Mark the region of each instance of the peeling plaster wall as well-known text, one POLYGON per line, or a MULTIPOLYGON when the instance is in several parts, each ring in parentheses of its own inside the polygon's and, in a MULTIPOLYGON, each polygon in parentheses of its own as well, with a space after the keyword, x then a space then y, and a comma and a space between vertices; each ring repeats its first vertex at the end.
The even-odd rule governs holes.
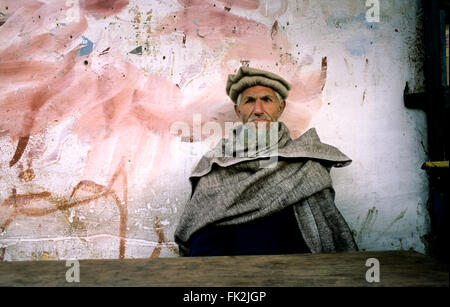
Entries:
POLYGON ((236 71, 242 63, 280 73, 294 85, 282 118, 296 138, 310 127, 316 128, 323 142, 336 146, 353 159, 352 166, 332 170, 337 205, 353 230, 360 249, 371 250, 413 249, 426 252, 428 181, 420 166, 426 159, 426 125, 424 113, 403 107, 403 91, 406 83, 415 92, 423 90, 420 1, 380 1, 380 22, 367 23, 365 1, 254 0, 156 1, 130 0, 84 1, 1 1, 0 10, 0 261, 55 259, 172 257, 179 255, 172 235, 190 192, 188 177, 191 169, 199 158, 216 140, 204 132, 203 138, 179 136, 171 130, 177 122, 185 122, 195 133, 194 117, 201 119, 201 129, 209 122, 223 123, 237 120, 224 90, 227 75, 236 71))

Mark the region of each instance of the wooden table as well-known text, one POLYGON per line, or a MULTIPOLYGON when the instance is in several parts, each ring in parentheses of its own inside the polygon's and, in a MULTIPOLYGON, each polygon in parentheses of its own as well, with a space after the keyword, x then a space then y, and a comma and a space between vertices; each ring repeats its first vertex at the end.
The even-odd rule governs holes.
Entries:
POLYGON ((449 287, 448 264, 443 264, 416 252, 400 251, 386 251, 382 252, 358 252, 327 254, 215 257, 142 259, 108 260, 79 260, 80 282, 66 282, 66 271, 75 267, 66 267, 66 261, 42 261, 4 262, 0 263, 0 286, 125 286, 180 287, 269 287, 286 286, 290 287, 313 286, 355 286, 359 287, 376 286, 411 286, 418 287, 427 286, 449 287), (366 282, 366 273, 371 267, 365 266, 368 258, 376 258, 380 265, 380 282, 366 282))

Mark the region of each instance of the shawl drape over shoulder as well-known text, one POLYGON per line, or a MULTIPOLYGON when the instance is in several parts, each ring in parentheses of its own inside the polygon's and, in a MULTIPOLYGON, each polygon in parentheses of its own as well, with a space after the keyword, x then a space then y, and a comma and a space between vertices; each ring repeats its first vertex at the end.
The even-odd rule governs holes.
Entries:
MULTIPOLYGON (((347 251, 356 251, 357 247, 349 227, 334 203, 334 191, 330 174, 331 167, 342 167, 350 164, 352 160, 334 147, 321 142, 314 128, 310 129, 297 139, 291 140, 287 127, 279 121, 277 150, 265 156, 263 152, 255 157, 237 157, 217 155, 226 145, 229 140, 223 139, 214 149, 203 156, 194 169, 189 179, 192 187, 191 196, 183 212, 175 233, 175 242, 179 245, 180 256, 189 255, 189 240, 192 234, 208 225, 227 225, 243 223, 267 216, 292 205, 299 228, 306 243, 312 253, 347 251), (269 158, 277 161, 270 167, 261 167, 269 158)), ((240 126, 232 133, 239 134, 240 126)))

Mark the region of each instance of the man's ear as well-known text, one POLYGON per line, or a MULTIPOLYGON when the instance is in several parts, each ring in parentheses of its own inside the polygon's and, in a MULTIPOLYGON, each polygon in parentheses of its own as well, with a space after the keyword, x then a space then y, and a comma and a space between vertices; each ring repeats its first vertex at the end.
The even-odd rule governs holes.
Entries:
POLYGON ((236 104, 235 103, 234 108, 235 112, 238 117, 238 118, 242 118, 241 117, 238 105, 236 104))
POLYGON ((280 115, 279 113, 280 117, 283 112, 285 108, 286 104, 286 100, 283 100, 280 105, 280 115))

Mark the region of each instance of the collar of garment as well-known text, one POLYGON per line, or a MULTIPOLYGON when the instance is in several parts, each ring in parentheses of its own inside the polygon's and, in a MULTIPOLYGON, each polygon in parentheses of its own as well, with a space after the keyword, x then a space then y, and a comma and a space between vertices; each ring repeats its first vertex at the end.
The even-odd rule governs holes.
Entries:
MULTIPOLYGON (((252 160, 270 157, 280 157, 290 159, 308 158, 321 161, 326 165, 332 167, 341 167, 349 165, 352 161, 351 159, 335 147, 321 142, 315 128, 309 129, 298 138, 294 140, 291 139, 289 130, 283 122, 278 122, 278 127, 266 135, 270 139, 264 143, 270 146, 256 147, 257 151, 248 150, 254 148, 254 143, 246 141, 245 134, 252 133, 249 128, 240 125, 233 130, 232 138, 223 139, 211 150, 204 155, 197 164, 191 174, 190 178, 203 176, 210 172, 213 164, 225 167, 244 161, 252 160)), ((248 139, 258 139, 251 135, 248 139)))

